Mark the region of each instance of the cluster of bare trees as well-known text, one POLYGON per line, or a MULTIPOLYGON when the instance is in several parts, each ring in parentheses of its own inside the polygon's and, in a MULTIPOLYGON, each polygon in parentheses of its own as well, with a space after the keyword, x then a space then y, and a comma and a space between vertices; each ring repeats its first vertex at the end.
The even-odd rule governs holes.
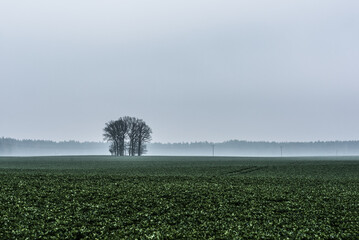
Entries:
POLYGON ((115 121, 111 121, 107 123, 104 129, 104 140, 111 142, 110 149, 111 155, 119 156, 123 156, 127 154, 130 156, 134 156, 136 155, 141 156, 146 150, 146 143, 151 140, 151 136, 152 130, 143 120, 132 117, 124 116, 115 121))

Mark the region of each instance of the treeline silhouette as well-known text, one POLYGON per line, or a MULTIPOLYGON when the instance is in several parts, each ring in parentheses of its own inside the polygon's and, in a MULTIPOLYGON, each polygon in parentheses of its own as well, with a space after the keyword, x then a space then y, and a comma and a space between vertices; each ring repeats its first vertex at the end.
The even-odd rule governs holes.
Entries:
MULTIPOLYGON (((312 156, 359 155, 359 141, 328 141, 306 142, 254 142, 246 141, 233 140, 219 143, 203 142, 181 143, 149 143, 147 147, 147 155, 189 155, 197 156, 195 155, 213 156, 213 146, 215 156, 281 156, 281 150, 283 156, 312 156)), ((109 150, 110 144, 102 142, 89 142, 67 141, 60 142, 41 140, 18 140, 4 137, 0 139, 0 156, 32 156, 55 155, 109 155, 109 150)))
POLYGON ((216 156, 321 156, 350 155, 359 155, 359 141, 327 141, 305 142, 273 142, 259 141, 255 142, 247 141, 232 140, 218 143, 204 142, 182 143, 153 143, 148 146, 148 150, 151 155, 205 155, 210 156, 214 154, 216 156))
POLYGON ((109 144, 100 142, 88 142, 68 141, 64 141, 58 142, 46 140, 20 140, 9 138, 5 138, 3 136, 0 140, 0 156, 34 156, 57 155, 103 155, 108 153, 109 144))

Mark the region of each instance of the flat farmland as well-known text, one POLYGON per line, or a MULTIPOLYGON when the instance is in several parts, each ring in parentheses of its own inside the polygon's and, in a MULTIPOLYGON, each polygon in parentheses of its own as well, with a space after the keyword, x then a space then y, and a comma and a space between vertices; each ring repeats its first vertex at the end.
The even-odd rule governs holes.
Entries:
POLYGON ((0 157, 0 239, 359 239, 359 157, 251 158, 241 157, 131 157, 88 156, 61 156, 57 157, 0 157))

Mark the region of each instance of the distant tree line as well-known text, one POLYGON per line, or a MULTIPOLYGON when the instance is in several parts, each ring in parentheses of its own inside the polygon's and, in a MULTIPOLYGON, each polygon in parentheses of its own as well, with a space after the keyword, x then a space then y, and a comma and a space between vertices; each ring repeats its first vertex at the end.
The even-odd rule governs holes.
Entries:
POLYGON ((151 128, 141 119, 127 116, 119 118, 118 120, 113 120, 107 123, 104 129, 104 133, 103 135, 105 140, 111 143, 109 150, 111 155, 120 156, 125 156, 126 154, 130 156, 140 156, 146 152, 146 143, 150 141, 152 132, 151 128))
MULTIPOLYGON (((150 155, 193 155, 212 156, 213 144, 215 147, 215 156, 281 156, 281 149, 283 156, 340 156, 359 155, 359 141, 328 141, 306 142, 256 142, 232 140, 230 141, 213 143, 209 142, 159 143, 147 143, 146 149, 150 155)), ((11 138, 0 137, 0 156, 29 156, 52 155, 103 155, 107 154, 112 142, 89 142, 67 141, 58 142, 45 140, 19 140, 11 138)), ((132 155, 127 151, 133 152, 134 147, 130 148, 128 136, 125 141, 124 154, 132 155)), ((142 152, 146 151, 142 146, 142 152)), ((114 149, 112 149, 113 155, 115 155, 114 149)), ((136 143, 131 146, 138 146, 136 143)))
POLYGON ((109 143, 97 142, 90 142, 68 141, 62 141, 58 142, 47 140, 33 140, 27 139, 23 140, 19 140, 11 138, 0 137, 0 156, 34 156, 57 155, 104 155, 107 151, 109 143))
POLYGON ((212 156, 214 146, 214 154, 217 156, 294 156, 341 156, 359 155, 359 141, 327 141, 305 142, 287 142, 249 141, 232 140, 228 141, 215 143, 209 142, 193 142, 171 143, 153 143, 148 146, 149 153, 152 155, 179 155, 186 156, 184 155, 212 156))

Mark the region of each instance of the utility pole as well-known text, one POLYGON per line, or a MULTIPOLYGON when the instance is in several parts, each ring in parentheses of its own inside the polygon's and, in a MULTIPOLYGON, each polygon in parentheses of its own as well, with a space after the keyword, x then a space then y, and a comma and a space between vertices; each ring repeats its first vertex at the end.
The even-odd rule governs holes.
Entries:
POLYGON ((281 156, 282 158, 283 154, 283 146, 280 146, 281 156))
POLYGON ((213 142, 212 147, 212 155, 214 158, 215 150, 215 144, 213 142))

